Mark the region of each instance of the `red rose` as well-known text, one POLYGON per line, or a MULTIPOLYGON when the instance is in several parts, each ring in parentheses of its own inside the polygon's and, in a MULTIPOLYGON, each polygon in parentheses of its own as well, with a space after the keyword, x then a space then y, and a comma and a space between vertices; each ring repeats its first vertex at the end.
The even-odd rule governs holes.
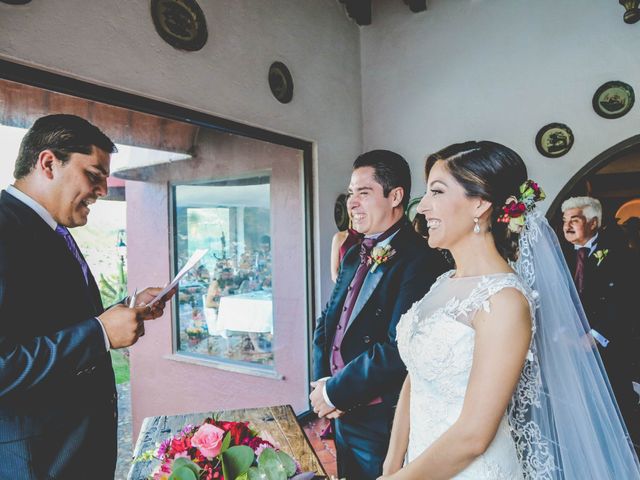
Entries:
POLYGON ((251 434, 247 426, 247 422, 237 422, 233 425, 232 425, 229 431, 231 435, 232 444, 237 445, 241 445, 246 444, 251 437, 251 434))
POLYGON ((523 203, 512 200, 504 206, 503 210, 505 214, 512 218, 516 218, 521 216, 526 210, 526 206, 523 203))

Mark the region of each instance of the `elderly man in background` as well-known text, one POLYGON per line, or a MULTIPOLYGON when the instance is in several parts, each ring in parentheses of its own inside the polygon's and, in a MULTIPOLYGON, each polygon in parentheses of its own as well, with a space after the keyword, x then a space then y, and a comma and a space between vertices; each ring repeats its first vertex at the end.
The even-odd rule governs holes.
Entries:
POLYGON ((593 340, 599 350, 615 396, 637 450, 640 440, 640 418, 637 398, 633 390, 633 381, 639 382, 637 367, 638 348, 634 348, 633 335, 637 331, 639 314, 633 301, 634 287, 638 283, 634 277, 639 271, 633 266, 633 258, 627 246, 607 230, 602 228, 602 207, 600 201, 591 197, 575 197, 567 199, 562 205, 564 238, 574 246, 565 255, 589 323, 593 340))

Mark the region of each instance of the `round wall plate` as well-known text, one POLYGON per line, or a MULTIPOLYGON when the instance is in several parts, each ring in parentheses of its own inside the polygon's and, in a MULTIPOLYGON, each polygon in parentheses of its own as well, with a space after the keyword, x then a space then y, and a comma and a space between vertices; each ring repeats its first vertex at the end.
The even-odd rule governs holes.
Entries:
POLYGON ((595 93, 592 100, 592 105, 597 114, 608 119, 613 119, 621 117, 630 111, 633 106, 635 99, 633 88, 629 85, 620 81, 611 81, 602 85, 595 93))
POLYGON ((29 3, 32 0, 0 0, 0 2, 12 5, 21 5, 29 3))
POLYGON ((551 158, 556 158, 565 155, 571 148, 574 142, 574 137, 572 131, 567 125, 559 123, 552 123, 543 127, 538 133, 535 140, 536 147, 543 156, 551 158))
POLYGON ((178 49, 189 51, 198 51, 206 44, 208 37, 205 15, 195 0, 151 0, 151 13, 154 25, 159 35, 168 43, 178 49))
POLYGON ((337 198, 334 207, 334 218, 336 226, 339 231, 344 231, 348 229, 349 225, 349 219, 347 207, 347 198, 345 194, 340 194, 337 198))
POLYGON ((287 66, 281 62, 275 62, 269 67, 268 80, 270 89, 275 98, 282 103, 289 103, 292 99, 294 86, 291 74, 287 66))

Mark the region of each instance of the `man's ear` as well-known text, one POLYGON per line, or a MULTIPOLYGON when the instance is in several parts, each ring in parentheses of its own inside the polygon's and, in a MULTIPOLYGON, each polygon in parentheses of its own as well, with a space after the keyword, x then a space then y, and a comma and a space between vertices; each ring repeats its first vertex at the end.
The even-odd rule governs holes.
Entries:
POLYGON ((394 208, 402 204, 402 202, 404 198, 404 191, 403 187, 395 187, 395 188, 391 190, 390 194, 392 201, 392 205, 394 208))
POLYGON ((48 149, 40 152, 35 166, 35 169, 44 173, 47 178, 52 179, 54 175, 53 169, 55 164, 58 160, 54 153, 48 149))

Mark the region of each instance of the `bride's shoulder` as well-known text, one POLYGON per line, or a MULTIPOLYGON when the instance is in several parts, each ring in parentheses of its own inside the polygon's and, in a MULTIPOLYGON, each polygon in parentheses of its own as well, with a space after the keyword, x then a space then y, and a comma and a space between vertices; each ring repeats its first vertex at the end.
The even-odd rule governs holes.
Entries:
POLYGON ((478 289, 482 291, 487 299, 491 299, 493 303, 499 302, 502 306, 515 308, 524 307, 532 311, 536 303, 537 293, 529 288, 529 286, 514 272, 485 276, 478 285, 478 289))

